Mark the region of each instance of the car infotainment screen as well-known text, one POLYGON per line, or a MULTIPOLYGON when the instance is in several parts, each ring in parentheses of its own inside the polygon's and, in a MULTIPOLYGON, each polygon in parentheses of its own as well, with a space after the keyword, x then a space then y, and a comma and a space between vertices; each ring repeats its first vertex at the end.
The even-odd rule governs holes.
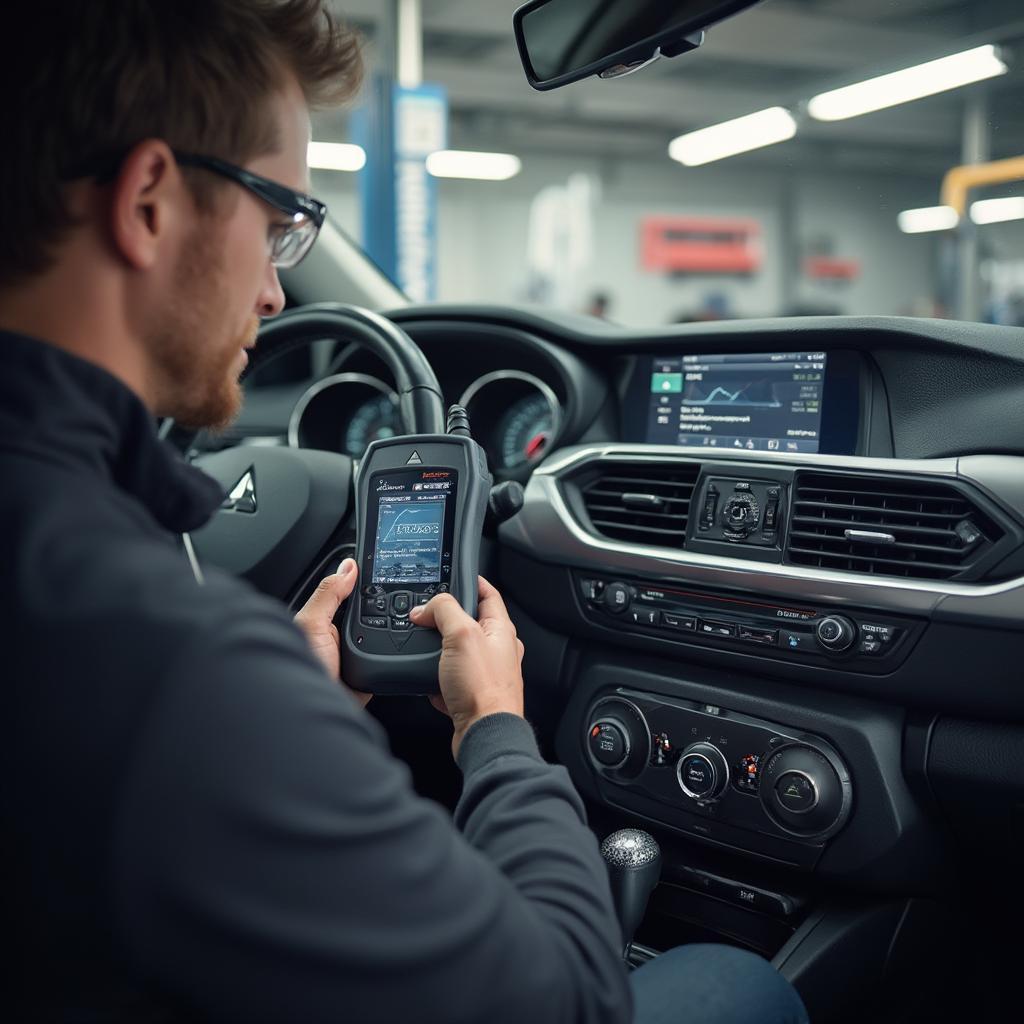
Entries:
POLYGON ((646 443, 750 450, 792 452, 819 452, 827 358, 824 352, 788 352, 778 353, 654 356, 650 361, 646 443))
POLYGON ((372 582, 378 584, 399 584, 439 583, 441 577, 442 555, 447 534, 450 540, 451 529, 445 530, 450 505, 455 499, 456 474, 451 470, 427 470, 401 471, 379 474, 371 483, 371 493, 376 499, 376 527, 373 558, 372 582))

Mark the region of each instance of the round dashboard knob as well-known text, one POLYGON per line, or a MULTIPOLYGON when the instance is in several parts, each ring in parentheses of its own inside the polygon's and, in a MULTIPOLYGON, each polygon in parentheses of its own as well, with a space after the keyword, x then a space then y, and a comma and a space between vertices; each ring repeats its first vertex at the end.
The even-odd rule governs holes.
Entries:
POLYGON ((775 822, 787 830, 807 836, 818 836, 833 830, 844 821, 848 813, 851 796, 849 781, 841 779, 834 766, 823 753, 808 746, 795 744, 781 749, 770 757, 763 770, 760 789, 760 798, 765 809, 775 822))
POLYGON ((729 777, 728 763, 719 749, 709 742, 700 742, 691 745, 684 750, 677 764, 677 780, 684 793, 692 799, 708 802, 716 800, 724 793, 728 785, 729 777))
POLYGON ((591 754, 595 760, 607 768, 617 768, 624 764, 630 754, 630 742, 626 726, 615 719, 603 718, 591 725, 588 735, 588 744, 591 754))
POLYGON ((626 584, 619 582, 612 582, 605 587, 603 594, 603 600, 606 610, 614 614, 620 614, 628 610, 631 600, 631 590, 626 584))
POLYGON ((725 503, 722 510, 722 523, 726 537, 730 539, 741 539, 755 529, 760 519, 760 509, 756 499, 752 494, 744 492, 730 496, 725 503))
POLYGON ((601 775, 619 782, 637 777, 649 763, 651 752, 651 731, 641 711, 633 702, 622 697, 614 696, 604 698, 591 707, 586 719, 587 727, 583 742, 593 765, 601 775))
POLYGON ((818 622, 816 629, 817 639, 820 645, 833 652, 841 652, 850 648, 856 639, 857 627, 851 620, 841 616, 827 616, 818 622))

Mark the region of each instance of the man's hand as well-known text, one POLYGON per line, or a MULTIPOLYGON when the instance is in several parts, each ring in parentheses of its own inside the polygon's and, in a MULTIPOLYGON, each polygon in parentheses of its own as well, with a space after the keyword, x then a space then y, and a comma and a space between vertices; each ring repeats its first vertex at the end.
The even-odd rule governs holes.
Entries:
POLYGON ((482 717, 501 711, 523 716, 523 684, 521 666, 524 650, 498 590, 480 576, 479 589, 478 621, 471 618, 450 594, 437 595, 426 605, 413 608, 409 614, 417 626, 436 628, 442 635, 442 650, 439 669, 441 696, 430 698, 434 706, 451 717, 455 730, 452 744, 453 754, 457 755, 462 739, 471 725, 482 717))
MULTIPOLYGON (((342 602, 348 598, 354 589, 358 575, 356 562, 348 557, 340 564, 337 574, 324 578, 304 606, 295 616, 294 621, 304 632, 313 654, 321 661, 330 676, 344 683, 340 675, 340 636, 333 620, 342 602)), ((349 689, 354 697, 365 707, 372 695, 349 689)))

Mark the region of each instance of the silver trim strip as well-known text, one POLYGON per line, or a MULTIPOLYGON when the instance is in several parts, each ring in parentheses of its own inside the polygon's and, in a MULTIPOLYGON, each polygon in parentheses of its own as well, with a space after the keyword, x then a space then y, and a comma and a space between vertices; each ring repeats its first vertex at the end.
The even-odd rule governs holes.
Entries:
POLYGON ((588 446, 568 449, 564 455, 551 458, 533 474, 555 476, 582 462, 592 461, 596 458, 633 462, 646 460, 668 462, 696 459, 700 461, 758 463, 798 468, 809 466, 818 466, 840 470, 925 474, 957 478, 957 459, 909 460, 799 453, 723 450, 688 446, 638 445, 612 443, 599 446, 588 446))
POLYGON ((844 535, 845 539, 858 542, 877 544, 895 544, 896 540, 895 536, 890 533, 879 532, 851 529, 844 529, 844 535))
POLYGON ((399 397, 394 391, 381 381, 369 375, 351 372, 329 375, 310 386, 298 399, 289 418, 287 441, 289 447, 299 448, 299 429, 302 417, 313 398, 326 389, 346 384, 358 384, 371 387, 388 396, 397 410, 400 406, 399 397))
POLYGON ((737 461, 751 468, 752 461, 781 466, 824 466, 841 470, 923 474, 958 479, 957 459, 907 460, 788 453, 746 452, 740 458, 723 452, 712 455, 704 448, 612 444, 580 447, 554 457, 534 472, 526 488, 526 501, 521 512, 498 528, 503 541, 532 558, 603 572, 675 574, 686 568, 689 582, 767 592, 805 602, 824 601, 850 604, 887 602, 904 613, 929 613, 945 595, 979 598, 996 596, 1024 587, 1024 576, 989 585, 887 578, 747 560, 660 547, 636 545, 593 536, 582 528, 570 511, 559 488, 559 476, 579 464, 592 460, 670 462, 697 458, 703 461, 737 461))

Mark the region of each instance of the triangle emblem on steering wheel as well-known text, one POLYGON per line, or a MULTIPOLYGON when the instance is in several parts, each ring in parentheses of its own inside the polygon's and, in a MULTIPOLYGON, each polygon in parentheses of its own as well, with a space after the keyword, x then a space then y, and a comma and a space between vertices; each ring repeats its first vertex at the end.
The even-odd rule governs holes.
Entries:
POLYGON ((221 505, 221 509, 238 512, 252 514, 257 511, 254 466, 250 466, 228 493, 221 505))

